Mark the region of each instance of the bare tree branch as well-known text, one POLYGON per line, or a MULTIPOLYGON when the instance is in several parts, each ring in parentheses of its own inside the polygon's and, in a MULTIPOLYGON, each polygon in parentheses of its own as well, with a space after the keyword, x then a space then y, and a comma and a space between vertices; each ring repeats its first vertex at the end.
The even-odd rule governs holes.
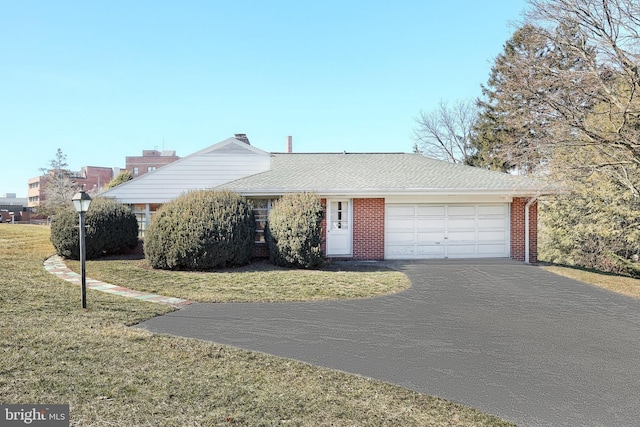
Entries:
POLYGON ((430 112, 423 112, 415 119, 417 126, 414 130, 414 138, 418 148, 424 155, 453 163, 463 163, 473 152, 470 142, 471 130, 477 117, 477 106, 471 102, 458 101, 451 107, 445 102, 441 101, 437 109, 430 112))

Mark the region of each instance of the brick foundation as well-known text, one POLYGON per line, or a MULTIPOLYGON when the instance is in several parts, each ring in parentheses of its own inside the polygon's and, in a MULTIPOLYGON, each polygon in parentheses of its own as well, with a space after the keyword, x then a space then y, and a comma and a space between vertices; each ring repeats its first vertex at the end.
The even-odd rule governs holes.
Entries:
POLYGON ((267 244, 265 243, 256 243, 254 246, 253 253, 253 257, 256 258, 269 258, 269 249, 267 244))

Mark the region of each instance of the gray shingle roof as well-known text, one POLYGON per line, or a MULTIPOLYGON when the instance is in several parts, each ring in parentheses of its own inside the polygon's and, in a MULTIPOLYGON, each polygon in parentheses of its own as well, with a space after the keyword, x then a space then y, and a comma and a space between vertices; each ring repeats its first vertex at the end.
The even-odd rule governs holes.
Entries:
POLYGON ((312 191, 322 194, 418 194, 462 194, 483 193, 517 195, 531 195, 543 192, 545 187, 543 183, 524 177, 443 162, 416 154, 394 153, 284 153, 271 155, 271 170, 220 185, 219 189, 227 189, 248 194, 282 194, 288 192, 312 191))

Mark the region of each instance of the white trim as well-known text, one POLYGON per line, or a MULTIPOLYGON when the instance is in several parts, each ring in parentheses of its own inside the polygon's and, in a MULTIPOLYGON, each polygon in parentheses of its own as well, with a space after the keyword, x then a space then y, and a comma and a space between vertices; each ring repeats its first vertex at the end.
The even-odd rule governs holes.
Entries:
POLYGON ((526 203, 525 208, 525 263, 530 263, 530 227, 529 223, 530 217, 530 208, 537 199, 539 197, 534 196, 526 203))
POLYGON ((145 230, 148 229, 150 222, 150 205, 151 204, 147 203, 145 205, 145 230))
POLYGON ((391 196, 385 197, 385 204, 406 204, 431 203, 454 204, 481 204, 486 203, 490 204, 497 203, 508 203, 512 202, 513 198, 509 196, 499 195, 473 195, 469 196, 449 195, 432 195, 418 196, 395 195, 391 196))

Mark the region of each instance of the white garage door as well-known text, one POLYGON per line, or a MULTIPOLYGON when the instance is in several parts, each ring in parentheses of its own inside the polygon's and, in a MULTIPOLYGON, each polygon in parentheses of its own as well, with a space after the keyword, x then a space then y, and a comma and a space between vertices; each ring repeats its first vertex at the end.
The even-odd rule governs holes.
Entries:
POLYGON ((510 252, 509 211, 509 204, 473 205, 387 204, 386 208, 385 221, 385 259, 459 258, 508 257, 510 252))

